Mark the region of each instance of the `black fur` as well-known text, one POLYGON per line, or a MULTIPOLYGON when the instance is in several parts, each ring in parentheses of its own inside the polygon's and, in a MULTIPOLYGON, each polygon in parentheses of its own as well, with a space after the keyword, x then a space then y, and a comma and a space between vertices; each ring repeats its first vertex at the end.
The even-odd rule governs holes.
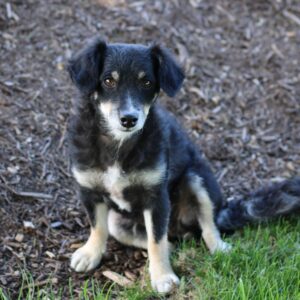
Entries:
POLYGON ((228 231, 240 228, 247 224, 268 219, 273 217, 295 213, 300 210, 300 177, 298 177, 293 179, 287 180, 281 183, 274 184, 270 186, 257 191, 243 199, 234 200, 229 202, 226 208, 221 211, 217 218, 217 226, 223 231, 228 231))
POLYGON ((79 196, 85 208, 92 226, 95 226, 95 221, 96 223, 95 216, 95 206, 97 203, 101 203, 105 202, 105 198, 108 195, 104 192, 92 190, 86 188, 80 187, 79 190, 79 196))
POLYGON ((105 54, 106 45, 104 41, 100 39, 96 39, 91 45, 80 52, 72 59, 70 60, 68 68, 69 73, 72 80, 78 88, 80 92, 84 95, 88 95, 94 91, 99 83, 99 79, 100 75, 103 65, 103 58, 105 54))
POLYGON ((180 88, 184 78, 184 74, 182 70, 178 64, 174 60, 168 50, 161 47, 155 44, 151 49, 153 56, 155 60, 157 71, 157 75, 159 79, 160 87, 166 92, 168 96, 173 97, 177 93, 180 88))

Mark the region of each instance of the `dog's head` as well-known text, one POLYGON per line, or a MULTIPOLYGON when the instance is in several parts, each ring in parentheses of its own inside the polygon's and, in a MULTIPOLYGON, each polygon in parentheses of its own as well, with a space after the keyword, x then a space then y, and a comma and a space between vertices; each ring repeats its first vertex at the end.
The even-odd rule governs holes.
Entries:
POLYGON ((87 99, 92 102, 96 110, 108 131, 114 139, 121 140, 126 139, 143 128, 146 119, 151 106, 155 101, 160 90, 164 90, 171 97, 175 95, 180 88, 184 78, 183 72, 167 50, 157 45, 147 47, 147 46, 127 44, 107 44, 103 41, 98 39, 81 51, 70 60, 69 71, 71 78, 83 96, 87 99))

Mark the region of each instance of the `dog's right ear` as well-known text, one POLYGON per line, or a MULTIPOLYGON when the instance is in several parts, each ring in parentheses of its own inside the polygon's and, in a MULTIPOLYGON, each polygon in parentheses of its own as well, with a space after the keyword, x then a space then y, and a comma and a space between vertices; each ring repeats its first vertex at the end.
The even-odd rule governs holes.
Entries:
POLYGON ((158 65, 158 76, 160 87, 165 91, 168 96, 173 97, 179 90, 181 86, 184 79, 184 73, 181 67, 177 63, 168 50, 158 45, 153 45, 151 48, 151 52, 156 61, 158 65))
POLYGON ((93 93, 96 89, 99 82, 100 75, 103 67, 104 57, 106 48, 106 44, 102 39, 97 38, 85 48, 77 53, 74 57, 70 59, 69 63, 68 68, 69 73, 72 80, 82 94, 87 95, 93 93))

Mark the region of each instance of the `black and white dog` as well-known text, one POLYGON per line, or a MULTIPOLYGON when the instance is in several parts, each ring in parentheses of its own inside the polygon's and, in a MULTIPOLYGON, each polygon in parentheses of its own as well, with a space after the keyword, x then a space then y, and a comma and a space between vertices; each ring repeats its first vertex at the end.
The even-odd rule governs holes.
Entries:
POLYGON ((151 280, 153 288, 159 292, 169 292, 173 286, 178 284, 179 280, 172 270, 169 259, 168 239, 185 236, 187 233, 200 231, 210 252, 230 250, 230 246, 221 239, 219 230, 229 230, 240 227, 250 221, 293 211, 300 207, 300 179, 294 179, 254 193, 248 201, 237 200, 227 204, 223 199, 219 187, 207 162, 176 121, 173 116, 157 104, 158 94, 161 88, 169 96, 173 97, 181 87, 184 77, 183 72, 167 50, 157 45, 147 46, 127 44, 108 44, 97 38, 70 61, 69 70, 70 76, 80 92, 80 97, 76 104, 69 126, 70 151, 72 162, 72 172, 79 186, 81 199, 87 211, 91 225, 91 234, 86 244, 74 253, 71 260, 71 267, 79 272, 91 270, 99 264, 109 234, 122 243, 133 246, 148 249, 151 280))

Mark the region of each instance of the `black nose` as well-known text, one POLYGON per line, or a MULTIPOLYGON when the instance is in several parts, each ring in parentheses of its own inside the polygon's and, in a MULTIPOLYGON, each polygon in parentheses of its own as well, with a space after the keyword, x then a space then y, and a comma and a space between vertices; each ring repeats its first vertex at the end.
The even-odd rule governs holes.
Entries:
POLYGON ((126 128, 132 128, 137 124, 138 118, 137 114, 131 113, 125 113, 120 116, 121 125, 126 128))

